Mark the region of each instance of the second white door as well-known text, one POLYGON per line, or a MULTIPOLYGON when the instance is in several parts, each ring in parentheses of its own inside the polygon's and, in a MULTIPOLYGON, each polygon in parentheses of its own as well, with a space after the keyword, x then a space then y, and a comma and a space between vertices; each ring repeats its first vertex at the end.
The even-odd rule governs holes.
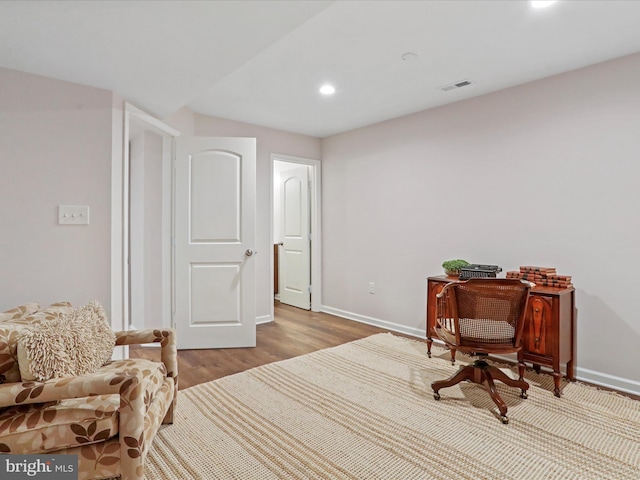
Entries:
POLYGON ((279 292, 280 302, 309 310, 311 305, 310 278, 311 278, 310 253, 311 234, 310 227, 309 176, 309 167, 305 165, 299 165, 280 173, 280 182, 282 205, 282 243, 279 254, 279 275, 280 281, 279 292))

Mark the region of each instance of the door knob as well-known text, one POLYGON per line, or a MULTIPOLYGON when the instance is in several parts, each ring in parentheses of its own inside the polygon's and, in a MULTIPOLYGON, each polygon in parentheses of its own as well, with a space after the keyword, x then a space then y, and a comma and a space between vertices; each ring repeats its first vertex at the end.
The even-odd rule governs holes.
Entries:
POLYGON ((245 255, 248 257, 252 256, 254 253, 255 252, 251 249, 247 249, 245 252, 245 255))

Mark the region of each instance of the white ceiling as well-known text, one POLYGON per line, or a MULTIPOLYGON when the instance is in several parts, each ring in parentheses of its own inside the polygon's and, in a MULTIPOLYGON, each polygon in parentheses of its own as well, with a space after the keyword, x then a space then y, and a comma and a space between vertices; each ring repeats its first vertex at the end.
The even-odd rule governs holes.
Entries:
POLYGON ((547 9, 533 10, 527 0, 326 1, 5 1, 0 1, 0 66, 112 90, 162 119, 184 106, 201 113, 321 137, 449 103, 640 51, 640 1, 590 0, 560 0, 547 9), (325 82, 332 82, 338 91, 331 97, 322 97, 317 90, 325 82), (439 87, 463 80, 471 80, 471 85, 444 93, 439 87), (416 54, 406 61, 401 58, 407 51, 416 54))

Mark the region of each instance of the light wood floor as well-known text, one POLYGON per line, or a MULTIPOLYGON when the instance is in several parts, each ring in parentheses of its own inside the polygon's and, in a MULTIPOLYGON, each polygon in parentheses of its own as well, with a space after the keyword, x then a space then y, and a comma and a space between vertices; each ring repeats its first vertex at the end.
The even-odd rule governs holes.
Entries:
MULTIPOLYGON (((213 380, 269 363, 286 359, 345 343, 379 333, 389 331, 383 329, 327 314, 307 311, 276 302, 274 309, 275 321, 257 326, 257 346, 253 348, 238 348, 207 350, 178 350, 179 384, 180 389, 213 380)), ((130 347, 130 356, 159 360, 160 356, 158 348, 148 347, 130 347)))

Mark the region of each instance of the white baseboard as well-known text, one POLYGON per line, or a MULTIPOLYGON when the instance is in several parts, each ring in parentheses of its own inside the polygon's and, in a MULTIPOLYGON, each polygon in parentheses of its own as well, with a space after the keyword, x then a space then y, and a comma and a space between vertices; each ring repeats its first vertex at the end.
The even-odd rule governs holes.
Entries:
MULTIPOLYGON (((576 380, 626 393, 640 396, 640 382, 633 380, 583 368, 576 367, 576 380)), ((344 318, 390 330, 424 339, 426 336, 424 331, 419 329, 415 329, 405 326, 396 324, 383 320, 354 313, 323 305, 321 311, 330 314, 344 318)), ((443 344, 439 339, 434 339, 434 344, 443 344)), ((506 356, 503 360, 514 361, 514 359, 506 356)))
POLYGON ((425 331, 421 329, 413 328, 379 319, 358 314, 342 310, 328 306, 322 304, 321 312, 327 313, 333 315, 382 328, 396 332, 417 337, 422 339, 426 339, 425 331))
POLYGON ((269 314, 265 315, 257 316, 256 319, 256 325, 261 324, 268 323, 272 321, 273 321, 273 317, 269 314))
POLYGON ((609 388, 615 390, 636 395, 640 395, 640 382, 633 380, 608 374, 595 371, 588 369, 577 367, 576 370, 576 380, 609 388))

